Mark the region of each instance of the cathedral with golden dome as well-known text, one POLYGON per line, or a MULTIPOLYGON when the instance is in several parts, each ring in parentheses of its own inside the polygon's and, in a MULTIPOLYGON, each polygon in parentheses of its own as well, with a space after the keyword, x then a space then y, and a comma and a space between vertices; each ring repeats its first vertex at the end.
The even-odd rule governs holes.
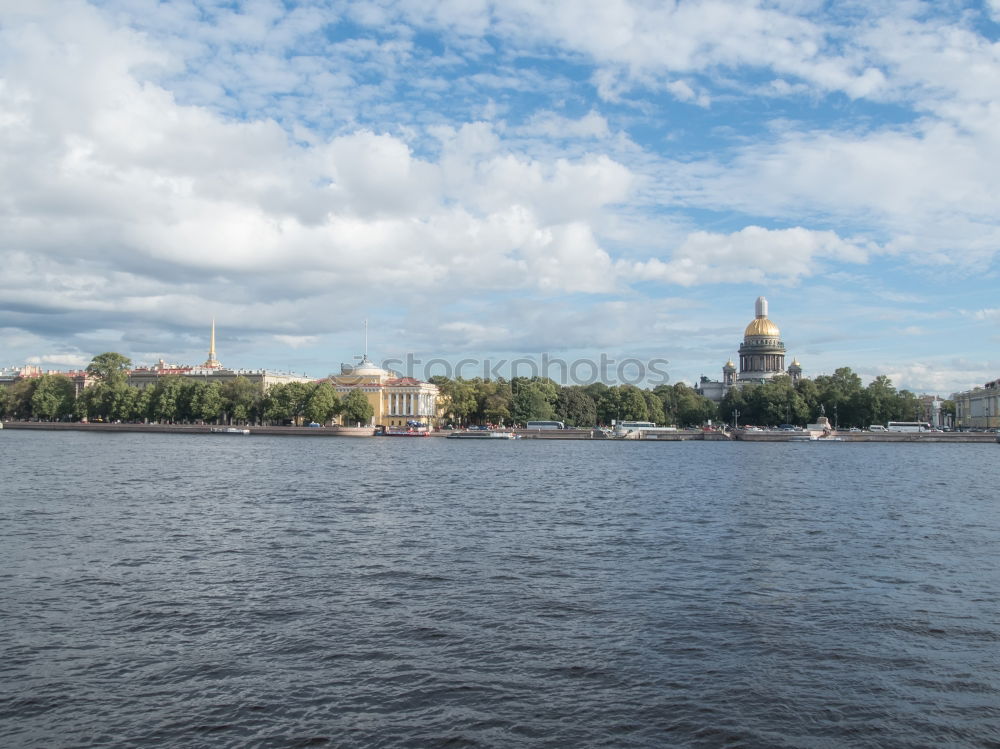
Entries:
POLYGON ((762 296, 755 301, 755 316, 745 328, 743 341, 739 348, 739 368, 730 359, 723 367, 723 380, 714 382, 703 376, 696 389, 699 393, 717 402, 721 401, 730 388, 743 386, 748 383, 763 383, 780 375, 788 375, 795 383, 802 377, 802 367, 796 359, 785 369, 786 350, 778 327, 768 316, 768 301, 762 296))

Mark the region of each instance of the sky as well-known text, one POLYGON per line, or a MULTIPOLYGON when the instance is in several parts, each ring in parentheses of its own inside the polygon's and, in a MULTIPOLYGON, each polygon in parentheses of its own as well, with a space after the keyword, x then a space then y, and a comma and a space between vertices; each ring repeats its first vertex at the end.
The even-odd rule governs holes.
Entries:
POLYGON ((203 362, 214 318, 217 356, 228 367, 326 375, 365 350, 376 362, 395 358, 404 374, 431 374, 505 374, 514 359, 575 361, 582 380, 602 361, 652 363, 672 382, 719 378, 763 294, 791 358, 812 378, 848 365, 866 381, 885 373, 901 388, 946 395, 1000 377, 1000 2, 637 0, 168 0, 0 0, 0 366, 31 364, 62 370, 84 366, 98 353, 117 350, 138 364, 203 362))

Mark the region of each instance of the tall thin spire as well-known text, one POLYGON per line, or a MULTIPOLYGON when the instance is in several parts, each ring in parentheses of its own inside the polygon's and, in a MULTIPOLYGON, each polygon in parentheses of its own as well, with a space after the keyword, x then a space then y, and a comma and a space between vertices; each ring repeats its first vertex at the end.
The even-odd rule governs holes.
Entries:
POLYGON ((368 322, 366 317, 364 320, 364 358, 367 359, 368 337, 368 322))
POLYGON ((215 320, 213 316, 212 322, 210 342, 210 346, 207 361, 202 366, 209 368, 220 368, 221 366, 220 362, 216 359, 215 344, 215 320))

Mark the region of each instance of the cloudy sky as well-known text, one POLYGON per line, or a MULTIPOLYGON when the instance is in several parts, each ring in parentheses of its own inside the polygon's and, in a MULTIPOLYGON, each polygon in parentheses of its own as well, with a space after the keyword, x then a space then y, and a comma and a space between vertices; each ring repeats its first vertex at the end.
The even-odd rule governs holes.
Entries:
POLYGON ((96 352, 120 351, 139 363, 204 361, 211 318, 218 322, 218 357, 229 367, 285 369, 320 377, 361 352, 366 318, 371 358, 509 359, 523 355, 573 359, 666 359, 672 381, 716 376, 738 346, 758 295, 766 295, 789 352, 811 377, 850 365, 866 379, 885 372, 901 387, 943 394, 1000 376, 1000 1, 596 0, 0 0, 0 366, 34 363, 60 370, 86 364, 96 352))

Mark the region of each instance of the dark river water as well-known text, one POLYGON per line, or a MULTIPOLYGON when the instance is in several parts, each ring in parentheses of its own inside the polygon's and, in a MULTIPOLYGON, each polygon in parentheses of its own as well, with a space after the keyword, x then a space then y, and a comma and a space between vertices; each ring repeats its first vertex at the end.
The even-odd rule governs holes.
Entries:
POLYGON ((65 433, 0 431, 0 747, 1000 747, 1000 445, 776 444, 399 440, 65 433))

